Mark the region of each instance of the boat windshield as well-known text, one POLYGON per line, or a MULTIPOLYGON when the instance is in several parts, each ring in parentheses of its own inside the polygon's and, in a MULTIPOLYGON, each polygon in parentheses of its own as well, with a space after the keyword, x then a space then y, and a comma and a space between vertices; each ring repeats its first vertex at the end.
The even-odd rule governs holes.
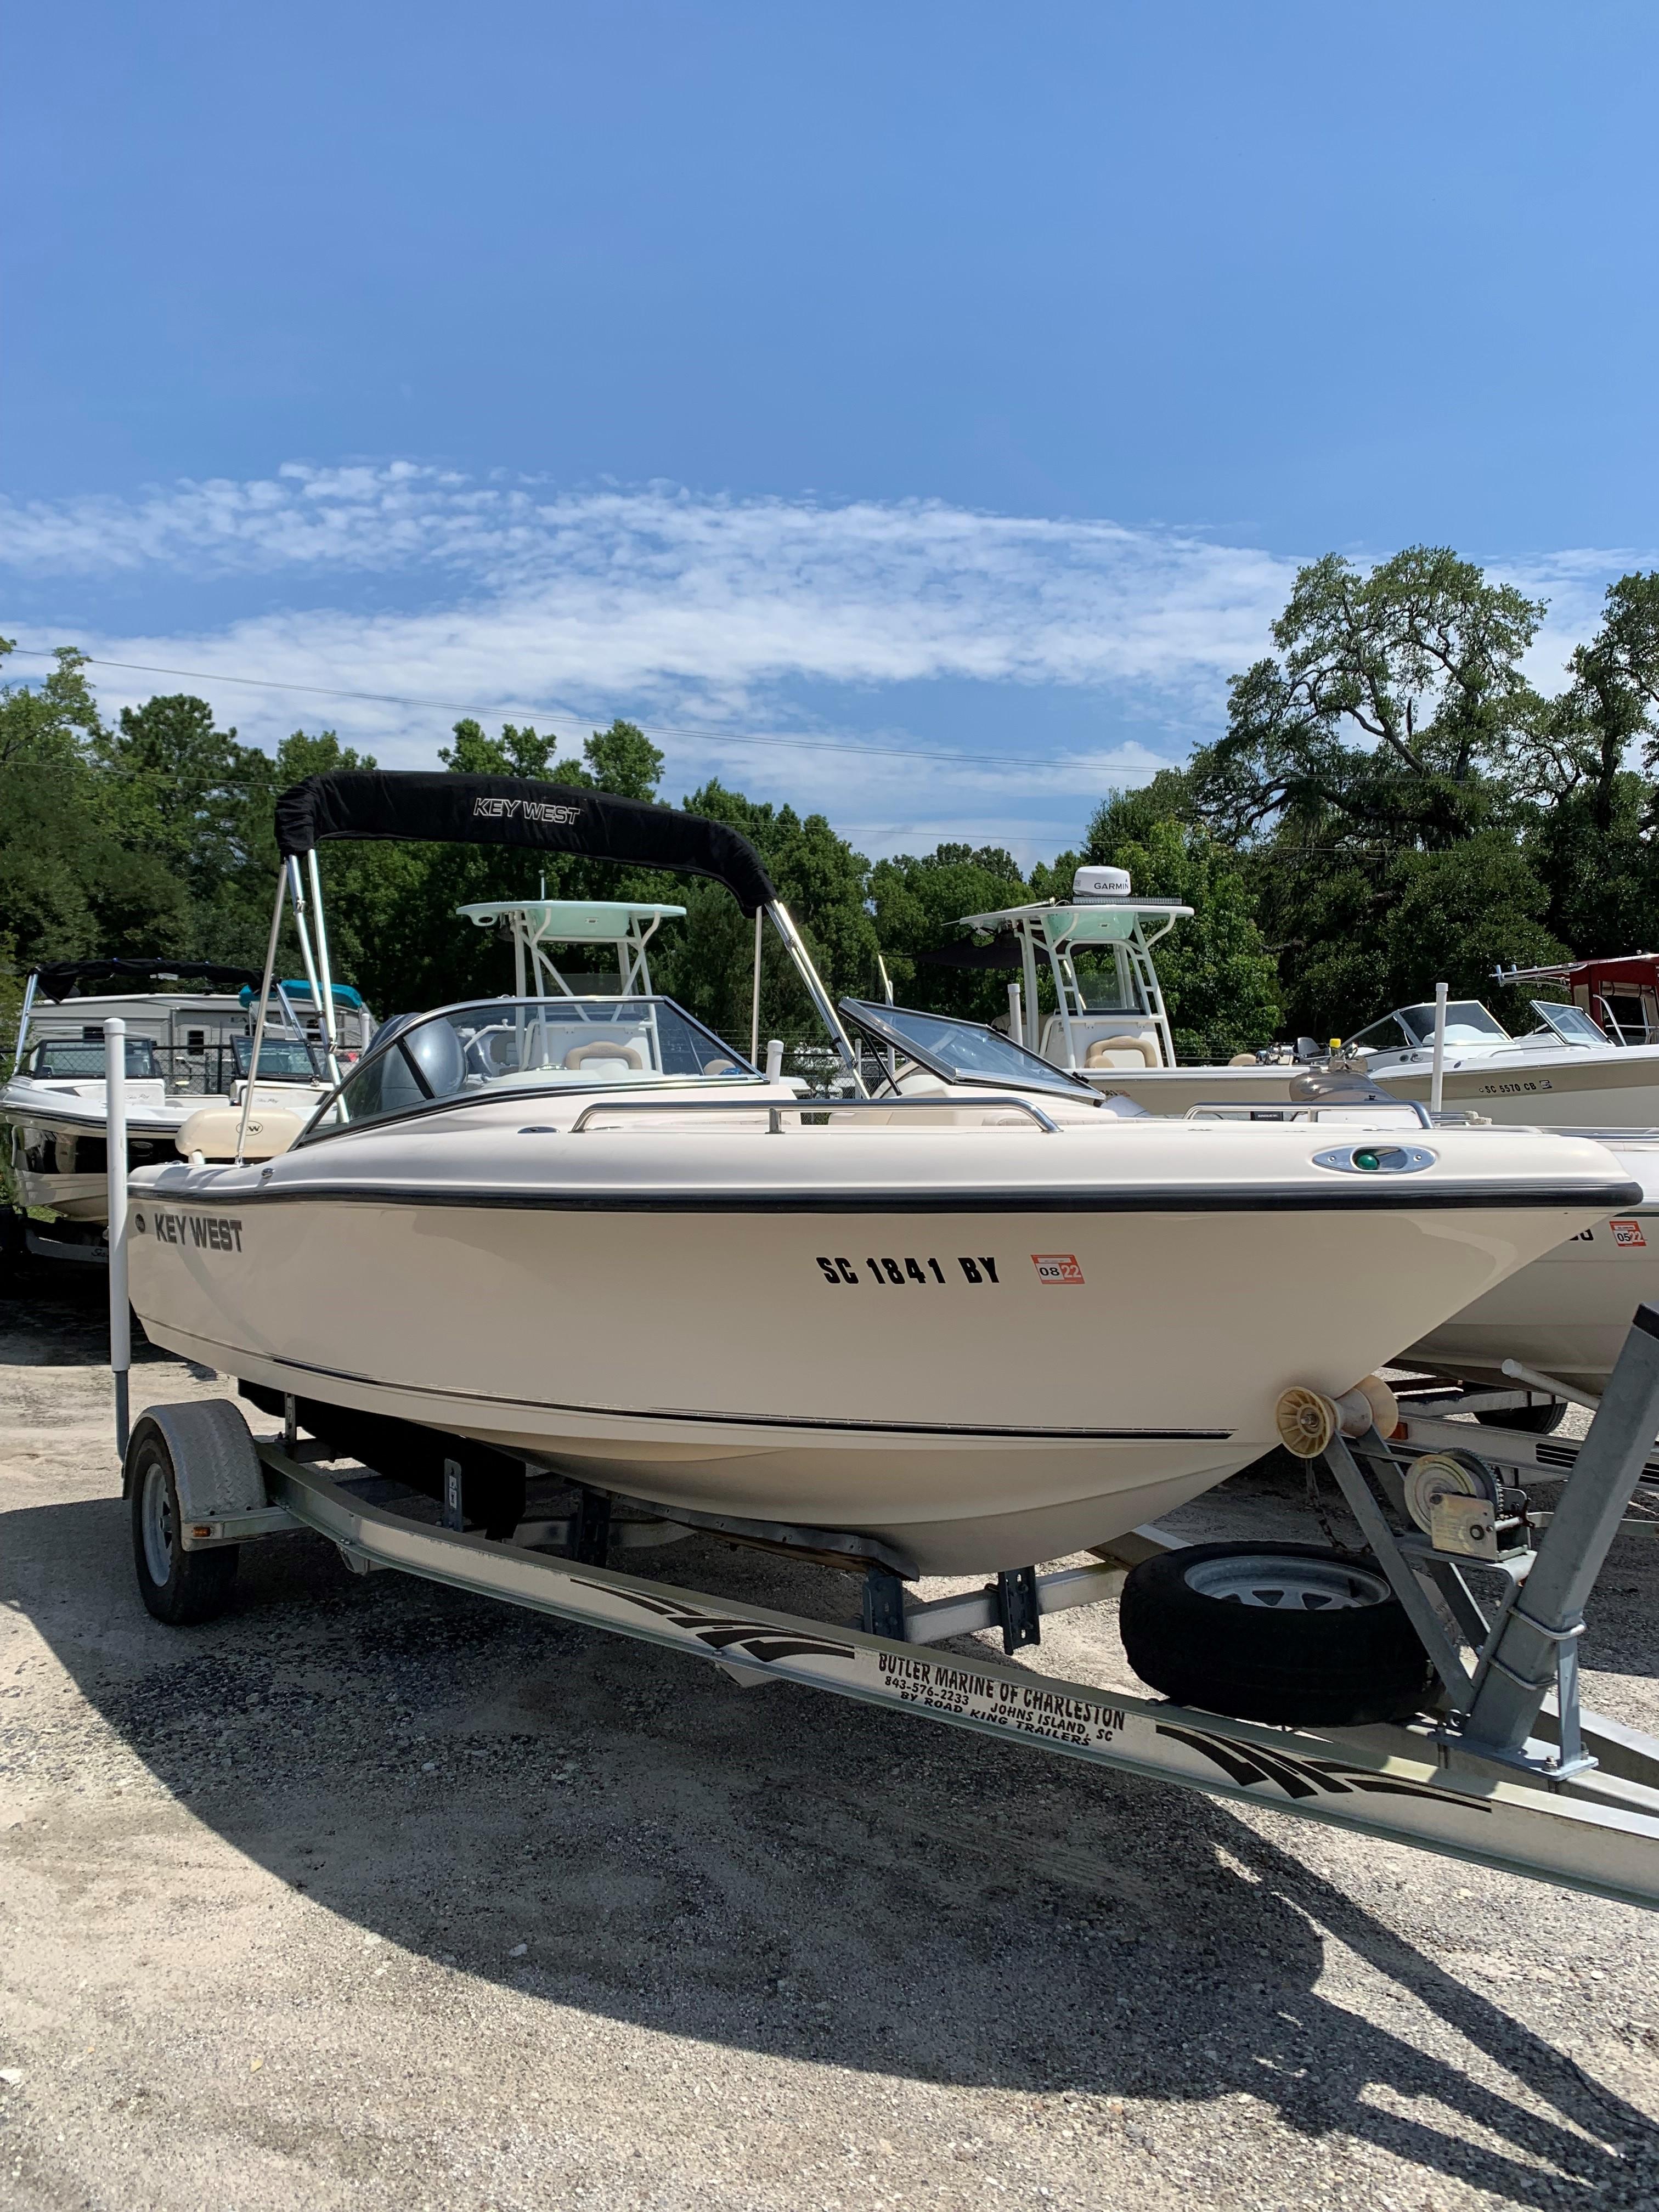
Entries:
POLYGON ((839 1002, 842 1013, 880 1048, 896 1047, 925 1069, 951 1082, 989 1083, 1016 1088, 1095 1096, 1090 1085, 984 1025, 940 1015, 846 999, 839 1002))
MULTIPOLYGON (((106 1071, 106 1043, 101 1037, 88 1040, 45 1039, 37 1046, 27 1073, 34 1077, 51 1079, 104 1079, 106 1071)), ((153 1040, 129 1036, 125 1042, 125 1073, 130 1077, 148 1079, 161 1076, 153 1040)))
POLYGON ((352 1126, 482 1096, 753 1076, 750 1064, 671 1000, 653 996, 609 1000, 494 1000, 388 1024, 374 1048, 322 1106, 301 1142, 352 1126))
POLYGON ((1534 1035, 1552 1031, 1565 1042, 1581 1046, 1604 1046, 1612 1042, 1605 1032, 1586 1012, 1576 1006, 1547 1001, 1531 1001, 1531 1009, 1540 1018, 1540 1030, 1534 1035))
MULTIPOLYGON (((1449 1002, 1446 1011, 1445 1037, 1449 1045, 1507 1041, 1509 1034, 1480 1001, 1449 1002)), ((1435 1028, 1435 1005, 1431 1002, 1400 1009, 1398 1017, 1417 1044, 1432 1043, 1435 1028)))
MULTIPOLYGON (((1346 1041, 1347 1052, 1392 1052, 1432 1043, 1436 1006, 1431 1002, 1399 1009, 1346 1041)), ((1450 1002, 1447 1007, 1445 1036, 1449 1046, 1508 1042, 1509 1034, 1479 1001, 1450 1002)))
MULTIPOLYGON (((261 1046, 258 1073, 260 1081, 313 1082, 323 1074, 320 1054, 315 1056, 307 1043, 295 1038, 273 1038, 267 1036, 261 1046)), ((252 1064, 253 1039, 236 1036, 232 1042, 236 1075, 246 1079, 252 1064)))

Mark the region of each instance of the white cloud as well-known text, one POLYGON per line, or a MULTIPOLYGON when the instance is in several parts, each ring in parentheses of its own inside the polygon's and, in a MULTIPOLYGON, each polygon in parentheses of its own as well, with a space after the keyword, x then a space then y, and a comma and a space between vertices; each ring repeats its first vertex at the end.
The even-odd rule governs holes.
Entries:
MULTIPOLYGON (((0 504, 0 562, 95 605, 102 592, 161 586, 171 605, 194 586, 283 606, 210 628, 170 622, 148 632, 33 630, 31 646, 74 637, 101 659, 193 671, 223 717, 265 744, 297 723, 332 725, 393 765, 427 761, 456 712, 587 723, 623 710, 647 720, 797 736, 832 714, 860 752, 777 752, 689 732, 671 741, 671 776, 689 778, 724 765, 876 833, 953 820, 996 822, 1016 793, 1037 839, 1079 818, 1079 798, 1186 750, 1219 726, 1226 677, 1262 653, 1297 564, 1291 557, 1217 543, 1200 532, 985 514, 939 503, 709 498, 665 487, 569 493, 404 463, 322 469, 293 464, 260 482, 185 482, 135 498, 0 504), (944 680, 1087 696, 1086 727, 1136 725, 1152 742, 1033 743, 1016 714, 1008 738, 964 747, 1023 763, 927 762, 872 749, 929 745, 896 721, 891 687, 944 680), (316 692, 234 686, 237 677, 316 692), (380 693, 419 707, 339 695, 380 693)), ((1570 645, 1590 628, 1605 581, 1639 557, 1584 551, 1492 565, 1553 601, 1534 672, 1552 685, 1570 645)), ((146 696, 158 679, 99 670, 106 698, 146 696)))
MULTIPOLYGON (((530 487, 476 483, 437 470, 403 465, 319 470, 290 465, 266 481, 186 483, 131 501, 92 497, 56 504, 0 502, 0 560, 39 576, 115 577, 164 568, 178 577, 397 575, 464 595, 449 623, 600 685, 676 678, 724 686, 787 674, 874 684, 945 675, 1054 683, 1180 679, 1195 667, 1224 671, 1261 641, 1263 612, 1278 604, 1289 568, 1273 556, 1212 544, 1198 535, 1129 530, 1112 523, 999 516, 924 501, 823 506, 810 501, 703 499, 666 489, 545 495, 530 487)), ((329 647, 358 635, 348 617, 301 617, 329 647)), ((362 633, 383 649, 406 641, 384 618, 362 633)), ((421 635, 442 640, 445 618, 424 615, 421 635)))

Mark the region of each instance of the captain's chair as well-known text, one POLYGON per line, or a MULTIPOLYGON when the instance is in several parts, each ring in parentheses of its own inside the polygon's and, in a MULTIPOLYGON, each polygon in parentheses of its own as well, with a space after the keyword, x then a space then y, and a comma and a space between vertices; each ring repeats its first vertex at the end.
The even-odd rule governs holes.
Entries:
POLYGON ((644 1056, 637 1046, 624 1040, 615 1038, 600 1038, 576 1044, 566 1054, 563 1065, 567 1070, 580 1070, 590 1061, 620 1062, 635 1071, 642 1071, 645 1065, 644 1056))
POLYGON ((1103 1068, 1156 1067, 1160 1064, 1156 1042, 1150 1037, 1125 1034, 1094 1041, 1087 1048, 1084 1065, 1086 1071, 1103 1068))

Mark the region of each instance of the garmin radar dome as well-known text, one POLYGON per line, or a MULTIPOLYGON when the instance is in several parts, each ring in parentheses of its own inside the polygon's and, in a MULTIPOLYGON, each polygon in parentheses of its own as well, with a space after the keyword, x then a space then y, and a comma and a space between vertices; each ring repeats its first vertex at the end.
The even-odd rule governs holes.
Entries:
POLYGON ((1078 902, 1130 897, 1132 892, 1131 879, 1127 871, 1117 866, 1101 865, 1086 865, 1078 868, 1073 876, 1073 899, 1078 902))

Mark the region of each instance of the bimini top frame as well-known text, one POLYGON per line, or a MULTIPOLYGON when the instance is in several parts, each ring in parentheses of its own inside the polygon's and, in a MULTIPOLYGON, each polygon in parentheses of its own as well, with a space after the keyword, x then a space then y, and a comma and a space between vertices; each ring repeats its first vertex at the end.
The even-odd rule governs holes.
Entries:
MULTIPOLYGON (((331 1078, 340 1081, 331 981, 315 848, 329 840, 448 842, 579 854, 708 878, 726 885, 756 925, 755 960, 751 1005, 750 1060, 757 1058, 763 918, 770 917, 860 1095, 864 1095, 855 1052, 812 962, 754 846, 738 831, 720 822, 596 790, 514 777, 463 775, 442 772, 343 771, 308 778, 282 794, 276 805, 276 840, 283 863, 271 921, 255 1052, 257 1064, 286 896, 292 896, 302 957, 314 1000, 323 1010, 331 1078), (317 923, 314 953, 307 919, 307 889, 317 923)), ((249 1107, 245 1100, 238 1160, 245 1147, 249 1107)))
POLYGON ((1085 1073, 1075 1026, 1101 1010, 1089 1008, 1073 959, 1077 951, 1112 951, 1117 969, 1119 997, 1140 1021, 1151 1024, 1161 1066, 1176 1065, 1172 1036, 1151 950, 1181 920, 1191 917, 1194 909, 1178 902, 1132 896, 1128 877, 1121 870, 1086 867, 1077 872, 1072 901, 1043 902, 963 917, 959 926, 982 933, 1010 933, 1018 950, 1023 986, 1023 1011, 1011 1006, 1011 1026, 1018 1018, 1024 1030, 1014 1040, 1041 1054, 1042 1025, 1039 996, 1039 961, 1046 962, 1054 985, 1062 1050, 1045 1055, 1073 1073, 1085 1073), (1113 884, 1111 889, 1094 890, 1098 881, 1113 884))
POLYGON ((520 999, 594 996, 614 998, 619 993, 609 988, 599 992, 576 988, 593 980, 579 973, 572 981, 552 957, 554 947, 607 945, 616 957, 622 997, 649 997, 653 993, 646 948, 664 920, 684 918, 686 909, 680 906, 541 899, 537 901, 469 903, 456 911, 482 928, 506 924, 514 941, 516 996, 520 999))

